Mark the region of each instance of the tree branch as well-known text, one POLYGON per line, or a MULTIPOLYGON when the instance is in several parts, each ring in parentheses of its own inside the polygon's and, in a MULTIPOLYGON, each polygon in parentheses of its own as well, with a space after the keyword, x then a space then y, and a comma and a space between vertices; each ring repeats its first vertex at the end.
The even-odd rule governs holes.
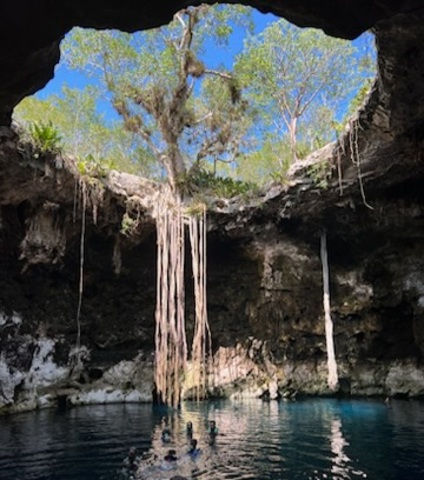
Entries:
POLYGON ((204 73, 207 74, 217 76, 226 80, 232 80, 233 78, 231 75, 224 72, 216 71, 218 70, 205 69, 204 73))

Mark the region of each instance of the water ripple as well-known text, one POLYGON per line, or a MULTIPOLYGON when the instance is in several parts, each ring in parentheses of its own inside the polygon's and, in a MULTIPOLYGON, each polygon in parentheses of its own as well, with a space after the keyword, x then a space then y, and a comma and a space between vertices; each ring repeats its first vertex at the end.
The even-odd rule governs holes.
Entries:
POLYGON ((63 413, 45 411, 0 418, 0 480, 114 480, 129 447, 135 445, 140 453, 150 453, 162 458, 168 446, 161 444, 162 415, 167 414, 173 433, 172 448, 176 449, 180 458, 174 470, 166 469, 160 460, 147 471, 149 480, 169 478, 177 473, 191 475, 194 470, 196 480, 356 480, 360 479, 383 480, 422 480, 424 476, 424 403, 418 402, 396 401, 388 407, 381 402, 321 400, 309 400, 304 402, 286 403, 253 401, 236 404, 229 401, 199 404, 187 402, 179 412, 156 410, 147 405, 118 405, 83 407, 63 413), (195 434, 203 453, 194 461, 185 456, 188 441, 184 434, 184 426, 188 420, 193 422, 195 434), (220 433, 214 445, 209 446, 206 431, 208 418, 216 420, 220 433))

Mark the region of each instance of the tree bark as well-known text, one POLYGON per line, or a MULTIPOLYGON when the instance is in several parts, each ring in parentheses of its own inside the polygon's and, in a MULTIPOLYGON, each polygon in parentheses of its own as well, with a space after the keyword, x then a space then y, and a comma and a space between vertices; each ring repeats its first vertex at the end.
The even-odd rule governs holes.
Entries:
MULTIPOLYGON (((180 195, 180 190, 179 183, 185 178, 186 170, 183 158, 179 151, 178 152, 176 147, 173 152, 168 155, 162 157, 162 163, 165 167, 167 173, 168 179, 169 184, 173 193, 178 196, 180 195)), ((172 147, 169 149, 172 150, 172 147)))
POLYGON ((297 117, 293 117, 290 122, 289 127, 290 149, 291 149, 292 157, 293 162, 297 161, 298 158, 297 153, 297 117))

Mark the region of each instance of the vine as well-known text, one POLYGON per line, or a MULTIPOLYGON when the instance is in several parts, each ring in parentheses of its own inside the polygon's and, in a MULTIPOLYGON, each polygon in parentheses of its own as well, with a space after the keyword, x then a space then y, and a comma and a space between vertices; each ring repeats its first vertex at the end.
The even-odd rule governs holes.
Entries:
POLYGON ((78 300, 76 318, 77 335, 76 338, 75 351, 72 356, 75 361, 75 367, 79 370, 82 366, 81 361, 82 355, 86 353, 81 346, 81 313, 83 300, 84 288, 85 249, 86 227, 87 206, 91 203, 92 209, 93 223, 97 225, 98 210, 99 204, 102 200, 103 190, 95 183, 87 182, 85 178, 81 176, 75 183, 75 187, 73 213, 73 218, 75 223, 77 210, 77 204, 81 197, 81 218, 80 251, 79 271, 78 300))
POLYGON ((343 145, 340 140, 338 143, 337 154, 337 171, 338 177, 339 195, 342 196, 343 194, 343 174, 342 170, 341 153, 340 149, 345 154, 344 150, 343 145))
POLYGON ((362 176, 361 163, 358 142, 358 138, 359 118, 350 122, 349 137, 350 150, 352 163, 357 167, 359 185, 362 199, 365 206, 373 211, 374 208, 368 203, 366 199, 362 176))
POLYGON ((82 197, 82 206, 81 225, 80 248, 80 257, 79 280, 78 302, 76 319, 77 329, 76 349, 77 361, 77 366, 80 367, 81 331, 81 325, 80 320, 82 304, 83 292, 84 285, 83 281, 84 271, 85 245, 86 217, 87 192, 85 183, 81 180, 80 185, 82 197))

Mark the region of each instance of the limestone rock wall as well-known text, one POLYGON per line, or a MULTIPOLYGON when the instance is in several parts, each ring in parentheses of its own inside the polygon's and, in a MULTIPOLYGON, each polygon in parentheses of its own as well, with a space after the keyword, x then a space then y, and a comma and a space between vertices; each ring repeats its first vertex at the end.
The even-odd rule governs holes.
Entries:
MULTIPOLYGON (((209 215, 208 256, 208 309, 213 341, 213 373, 210 378, 211 395, 239 398, 258 396, 274 398, 304 394, 329 394, 326 383, 326 357, 319 236, 322 228, 327 227, 336 354, 343 394, 424 396, 423 354, 424 350, 424 299, 423 229, 417 228, 424 219, 421 189, 398 188, 396 199, 366 208, 354 186, 344 206, 329 204, 326 213, 334 222, 320 223, 322 203, 312 201, 318 190, 301 175, 287 187, 275 186, 249 204, 236 201, 213 207, 209 215), (302 204, 288 203, 301 195, 311 210, 305 215, 302 204)), ((16 172, 8 178, 10 183, 20 182, 20 194, 5 192, 2 199, 0 241, 0 406, 3 413, 57 405, 125 401, 152 401, 153 386, 155 275, 155 235, 149 209, 159 188, 143 180, 114 173, 102 185, 102 195, 90 193, 86 219, 80 347, 77 351, 77 308, 79 299, 81 230, 83 210, 72 194, 80 180, 69 159, 59 168, 51 169, 51 159, 44 157, 29 165, 10 139, 0 147, 0 164, 14 159, 16 172), (136 204, 141 208, 138 229, 128 238, 121 228, 122 215, 136 204), (43 186, 46 182, 61 189, 61 198, 43 186)), ((187 291, 187 327, 192 332, 192 291, 187 291)), ((191 273, 188 268, 186 281, 190 285, 191 273)), ((391 178, 387 192, 393 188, 391 178)), ((185 390, 190 396, 190 383, 185 390)))
MULTIPOLYGON (((348 125, 342 139, 312 155, 307 161, 293 166, 291 180, 286 186, 272 185, 261 195, 247 204, 240 200, 211 202, 209 214, 208 259, 209 315, 213 338, 215 375, 211 378, 212 394, 230 396, 291 396, 295 394, 327 394, 319 236, 322 229, 327 230, 336 349, 342 390, 345 394, 418 396, 424 394, 423 363, 424 347, 424 196, 422 187, 424 180, 424 12, 421 0, 358 2, 258 1, 251 4, 286 17, 301 25, 317 25, 332 34, 351 38, 373 25, 378 49, 378 75, 368 102, 348 125), (310 172, 316 162, 324 166, 325 189, 310 172)), ((107 401, 150 401, 152 396, 155 278, 155 239, 151 208, 161 188, 151 182, 113 172, 107 179, 96 179, 87 190, 87 209, 82 209, 81 180, 71 159, 35 155, 29 144, 23 144, 15 130, 4 126, 0 131, 0 405, 1 412, 71 403, 76 404, 107 401), (80 348, 76 350, 78 326, 76 321, 80 282, 82 217, 86 218, 80 348), (139 221, 129 237, 121 231, 125 212, 139 221)), ((9 125, 12 108, 22 97, 42 87, 53 74, 60 38, 73 25, 133 29, 150 27, 165 22, 182 6, 181 1, 140 5, 133 2, 96 1, 50 2, 41 0, 3 5, 0 50, 0 125, 9 125)), ((193 327, 189 309, 192 296, 188 291, 187 328, 193 327)))

